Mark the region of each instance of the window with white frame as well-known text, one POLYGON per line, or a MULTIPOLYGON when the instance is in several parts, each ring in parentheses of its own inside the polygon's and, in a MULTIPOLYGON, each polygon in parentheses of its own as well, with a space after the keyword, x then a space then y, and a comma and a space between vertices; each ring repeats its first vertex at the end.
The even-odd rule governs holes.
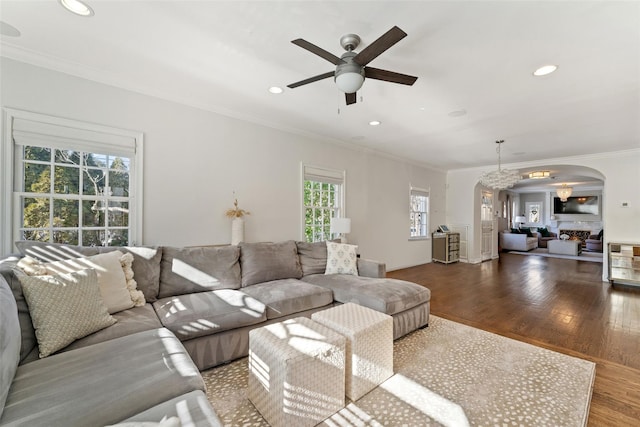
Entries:
POLYGON ((344 216, 344 198, 345 172, 341 171, 306 165, 302 165, 303 184, 303 232, 305 241, 312 242, 330 240, 336 237, 331 234, 330 223, 331 218, 339 218, 344 216))
POLYGON ((122 246, 135 244, 140 238, 142 171, 142 135, 138 133, 10 109, 7 114, 11 125, 10 141, 11 149, 4 152, 3 166, 9 165, 8 158, 12 158, 12 187, 6 190, 5 199, 10 201, 13 210, 2 214, 12 216, 11 222, 5 219, 3 223, 10 224, 12 240, 33 240, 56 243, 65 243, 84 246, 122 246))
POLYGON ((410 192, 410 212, 409 216, 410 222, 410 238, 419 238, 428 237, 428 232, 429 228, 428 224, 429 204, 429 190, 411 187, 410 192))

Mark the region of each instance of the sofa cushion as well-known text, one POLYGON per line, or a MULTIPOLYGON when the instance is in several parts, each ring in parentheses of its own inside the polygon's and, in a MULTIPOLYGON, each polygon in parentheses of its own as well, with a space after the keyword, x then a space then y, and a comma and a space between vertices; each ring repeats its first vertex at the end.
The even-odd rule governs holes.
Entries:
POLYGON ((6 399, 20 360, 20 353, 21 337, 17 306, 11 290, 8 284, 4 278, 0 275, 0 359, 2 362, 0 365, 0 417, 1 417, 6 399))
POLYGON ((101 296, 96 273, 92 268, 65 274, 41 276, 29 276, 21 272, 15 272, 22 285, 23 290, 30 312, 38 343, 40 357, 43 358, 64 347, 76 340, 113 324, 117 321, 109 314, 101 296))
POLYGON ((127 280, 125 274, 126 264, 130 270, 133 259, 131 254, 126 255, 119 251, 111 252, 66 260, 44 263, 27 255, 19 261, 18 266, 29 275, 38 275, 42 274, 51 275, 74 272, 89 268, 95 269, 102 298, 110 314, 130 308, 136 305, 144 305, 145 301, 142 292, 135 289, 136 284, 135 280, 127 280), (130 262, 120 262, 127 257, 131 258, 130 262))
POLYGON ((37 342, 28 306, 23 294, 20 282, 14 273, 20 258, 15 256, 10 256, 0 261, 0 274, 6 280, 13 294, 17 307, 21 338, 20 353, 20 363, 24 362, 26 357, 35 349, 37 349, 37 342))
POLYGON ((218 289, 239 289, 241 284, 239 257, 240 251, 237 246, 227 246, 223 247, 206 247, 184 248, 164 247, 161 264, 159 298, 196 292, 210 291, 218 289))
POLYGON ((323 241, 310 243, 298 241, 296 244, 303 275, 316 274, 323 274, 326 268, 327 254, 327 244, 323 241))
POLYGON ((162 324, 174 333, 182 341, 201 336, 214 334, 223 331, 266 321, 265 305, 241 291, 228 289, 195 293, 163 298, 152 304, 162 324))
POLYGON ((258 284, 242 289, 245 293, 266 304, 266 309, 267 319, 271 319, 289 315, 311 309, 325 306, 333 302, 333 294, 331 290, 295 279, 282 279, 258 284))
POLYGON ((10 391, 1 423, 12 425, 68 426, 73 425, 102 426, 119 422, 161 403, 194 390, 204 390, 204 383, 197 369, 181 344, 171 332, 164 328, 160 328, 115 339, 49 357, 19 366, 10 391))
POLYGON ((241 256, 240 254, 242 277, 242 287, 249 286, 255 284, 279 279, 294 278, 298 278, 302 277, 302 270, 297 252, 297 247, 295 242, 291 240, 277 243, 240 243, 241 256))
POLYGON ((327 260, 325 274, 341 274, 358 275, 357 264, 357 252, 358 246, 327 241, 327 260))
POLYGON ((131 253, 134 258, 132 266, 136 280, 138 289, 143 292, 146 302, 152 302, 157 300, 159 287, 160 269, 160 264, 162 256, 162 248, 138 246, 134 247, 87 247, 53 243, 32 241, 17 241, 15 244, 21 254, 31 256, 45 262, 70 259, 118 250, 127 253, 131 253))
POLYGON ((348 275, 318 275, 304 276, 301 280, 333 290, 334 300, 343 303, 351 302, 391 315, 401 312, 426 302, 430 302, 430 289, 414 283, 395 279, 381 278, 373 278, 348 275))

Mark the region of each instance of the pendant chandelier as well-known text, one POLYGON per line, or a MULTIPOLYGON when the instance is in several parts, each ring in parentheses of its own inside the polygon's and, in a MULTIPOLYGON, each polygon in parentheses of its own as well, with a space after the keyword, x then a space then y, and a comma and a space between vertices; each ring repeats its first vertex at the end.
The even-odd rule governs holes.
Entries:
POLYGON ((572 187, 568 187, 567 184, 562 184, 562 187, 558 188, 556 191, 558 196, 562 202, 566 202, 569 196, 570 197, 572 193, 572 187))
POLYGON ((490 172, 486 172, 481 175, 479 179, 482 185, 490 188, 503 190, 511 187, 522 179, 517 170, 501 169, 501 156, 500 158, 501 145, 505 140, 496 140, 498 157, 498 169, 490 172))

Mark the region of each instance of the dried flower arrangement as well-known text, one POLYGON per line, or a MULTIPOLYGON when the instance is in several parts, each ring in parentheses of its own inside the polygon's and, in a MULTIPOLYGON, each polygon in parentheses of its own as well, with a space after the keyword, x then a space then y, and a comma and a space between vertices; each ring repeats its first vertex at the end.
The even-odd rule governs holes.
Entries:
POLYGON ((242 209, 239 209, 237 199, 235 199, 234 204, 234 208, 230 209, 225 212, 225 215, 230 218, 241 218, 246 215, 250 215, 250 212, 242 209))

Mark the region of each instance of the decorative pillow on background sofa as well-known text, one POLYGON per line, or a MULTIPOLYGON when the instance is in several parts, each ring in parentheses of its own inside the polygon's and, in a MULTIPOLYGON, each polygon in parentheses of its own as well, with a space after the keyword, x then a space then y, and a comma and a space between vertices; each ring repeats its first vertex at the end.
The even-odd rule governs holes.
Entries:
POLYGON ((358 275, 357 264, 357 250, 358 246, 327 241, 326 243, 327 249, 327 260, 325 274, 341 274, 358 275))
POLYGON ((239 246, 241 252, 240 256, 242 275, 242 287, 249 286, 253 284, 282 279, 293 278, 298 279, 302 277, 302 270, 298 256, 296 243, 292 240, 288 241, 275 243, 249 243, 241 242, 239 246))
POLYGON ((90 256, 118 250, 124 253, 131 253, 134 258, 132 268, 135 275, 138 290, 143 292, 146 302, 153 302, 157 300, 159 288, 160 268, 162 253, 161 248, 143 246, 113 247, 87 247, 64 244, 23 240, 14 243, 22 255, 32 257, 44 262, 49 262, 90 256))
POLYGON ((77 272, 57 275, 29 276, 19 271, 15 272, 22 285, 22 289, 29 308, 38 343, 41 359, 65 347, 77 339, 84 337, 92 333, 112 325, 117 321, 108 312, 102 299, 95 270, 88 269, 77 272))
POLYGON ((541 227, 543 228, 539 228, 536 230, 540 233, 541 237, 551 237, 551 235, 549 231, 546 227, 541 227))
POLYGON ((142 306, 145 302, 143 294, 136 289, 136 283, 133 279, 133 272, 131 268, 134 256, 117 251, 113 251, 86 257, 43 263, 28 256, 20 260, 18 265, 27 275, 52 275, 75 272, 87 269, 95 269, 102 298, 110 314, 137 306, 142 306))

